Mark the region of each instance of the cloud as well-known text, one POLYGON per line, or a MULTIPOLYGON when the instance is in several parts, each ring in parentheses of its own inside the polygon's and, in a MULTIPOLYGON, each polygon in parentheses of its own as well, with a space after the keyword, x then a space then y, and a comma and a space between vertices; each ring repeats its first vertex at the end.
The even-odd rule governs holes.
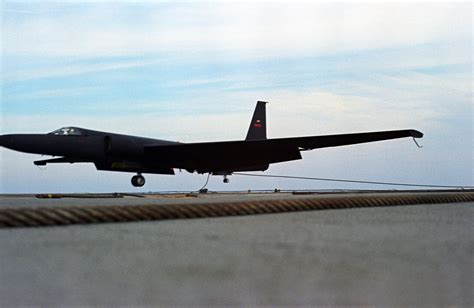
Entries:
MULTIPOLYGON (((46 111, 34 116, 23 116, 4 113, 2 127, 11 131, 49 131, 62 126, 73 125, 102 130, 120 130, 124 133, 143 134, 150 137, 165 138, 169 136, 185 141, 237 139, 244 135, 256 100, 265 100, 271 103, 267 106, 269 117, 269 136, 275 137, 305 135, 340 133, 355 131, 362 131, 411 128, 433 131, 443 130, 452 125, 461 125, 462 121, 469 122, 470 102, 470 85, 469 78, 447 81, 443 78, 428 76, 416 73, 378 76, 377 81, 368 84, 355 81, 341 83, 338 87, 331 86, 329 91, 315 85, 303 89, 299 88, 250 89, 237 91, 217 88, 210 88, 193 91, 181 98, 166 99, 103 101, 99 104, 81 104, 79 111, 53 115, 46 111), (455 116, 459 122, 451 123, 449 119, 455 116)), ((190 80, 191 83, 206 83, 210 80, 190 80)))
POLYGON ((164 61, 154 60, 116 60, 109 63, 89 63, 67 64, 58 66, 42 68, 13 70, 13 72, 8 72, 2 76, 6 82, 27 81, 32 79, 49 78, 56 78, 66 76, 74 76, 86 74, 129 69, 144 67, 158 64, 164 61))
POLYGON ((340 5, 299 3, 295 4, 214 4, 186 5, 174 7, 146 3, 132 7, 121 5, 89 4, 69 8, 57 5, 64 9, 58 11, 55 5, 31 7, 39 10, 40 14, 21 19, 11 17, 6 9, 3 30, 5 55, 19 55, 85 57, 157 54, 190 57, 203 53, 216 56, 261 57, 277 57, 293 55, 324 54, 351 50, 384 48, 440 41, 454 41, 471 36, 470 13, 470 4, 451 4, 376 4, 340 5))
MULTIPOLYGON (((255 100, 268 100, 268 136, 274 137, 327 134, 405 128, 423 130, 425 148, 418 150, 409 139, 303 153, 305 160, 271 166, 270 173, 391 181, 432 182, 436 184, 472 184, 472 50, 471 5, 458 3, 350 4, 267 3, 263 4, 187 4, 177 5, 146 3, 51 3, 34 5, 8 2, 3 9, 3 61, 0 133, 45 132, 71 125, 106 131, 187 142, 241 139, 245 136, 255 100)), ((0 149, 1 178, 0 187, 1 192, 26 191, 83 191, 130 190, 129 174, 96 172, 91 165, 53 166, 45 172, 37 170, 30 162, 36 157, 0 149)), ((317 183, 238 178, 229 186, 221 186, 220 179, 210 178, 213 189, 302 188, 335 187, 317 183)), ((176 177, 150 176, 147 186, 158 190, 199 188, 204 179, 195 175, 180 174, 176 177)))
MULTIPOLYGON (((409 112, 406 107, 380 104, 367 98, 352 96, 343 96, 325 92, 274 91, 266 96, 271 103, 267 107, 268 133, 270 137, 328 134, 382 129, 413 128, 422 130, 426 136, 421 141, 425 148, 419 149, 407 139, 330 149, 324 149, 303 153, 304 160, 272 165, 268 173, 339 178, 426 183, 445 185, 472 185, 472 138, 469 134, 470 122, 458 117, 456 122, 446 126, 445 121, 427 121, 432 117, 448 116, 443 108, 441 113, 436 105, 421 113, 409 112), (441 124, 443 129, 434 129, 441 124), (460 132, 464 124, 468 126, 460 132)), ((250 100, 265 93, 252 92, 231 95, 218 98, 240 101, 248 101, 247 106, 218 113, 199 113, 199 100, 214 97, 207 94, 188 103, 196 111, 190 114, 179 114, 187 105, 180 106, 175 114, 136 112, 119 115, 110 115, 105 112, 94 112, 88 115, 67 114, 53 115, 49 114, 21 116, 17 115, 3 115, 1 124, 2 133, 47 132, 62 126, 74 125, 101 130, 185 142, 228 140, 240 140, 244 138, 254 105, 250 100)), ((31 155, 0 149, 0 165, 2 169, 0 188, 2 192, 88 191, 92 192, 113 190, 118 191, 130 191, 130 174, 98 172, 89 164, 49 166, 45 171, 39 170, 30 163, 40 155, 31 155)), ((212 177, 209 188, 214 189, 260 189, 373 188, 369 186, 353 185, 338 185, 316 182, 245 178, 233 177, 230 186, 222 186, 220 178, 212 177)), ((204 182, 203 176, 179 173, 175 176, 147 175, 147 190, 195 190, 204 182)))

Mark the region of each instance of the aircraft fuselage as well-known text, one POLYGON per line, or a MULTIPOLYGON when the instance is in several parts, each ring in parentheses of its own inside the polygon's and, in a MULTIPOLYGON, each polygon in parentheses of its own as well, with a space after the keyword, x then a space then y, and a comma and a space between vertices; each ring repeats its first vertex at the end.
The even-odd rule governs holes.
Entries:
POLYGON ((144 153, 144 147, 147 145, 153 145, 176 144, 177 142, 166 141, 162 140, 132 136, 123 135, 87 130, 88 135, 71 136, 67 136, 47 134, 10 134, 0 136, 0 142, 1 146, 14 150, 27 153, 57 156, 64 156, 95 160, 108 158, 116 156, 122 159, 143 159, 144 153))
POLYGON ((258 101, 245 140, 216 142, 184 143, 104 132, 74 127, 65 127, 47 134, 10 134, 0 136, 0 146, 22 152, 54 156, 54 158, 36 161, 35 165, 44 165, 52 163, 94 163, 98 170, 133 172, 139 174, 132 178, 132 185, 142 187, 145 181, 141 173, 174 174, 174 169, 184 169, 189 172, 210 173, 217 175, 224 175, 225 182, 227 175, 237 171, 265 171, 270 164, 300 159, 302 158, 300 152, 319 148, 334 147, 408 137, 420 138, 424 135, 420 132, 412 129, 331 135, 267 139, 266 134, 266 119, 265 108, 266 102, 258 101))

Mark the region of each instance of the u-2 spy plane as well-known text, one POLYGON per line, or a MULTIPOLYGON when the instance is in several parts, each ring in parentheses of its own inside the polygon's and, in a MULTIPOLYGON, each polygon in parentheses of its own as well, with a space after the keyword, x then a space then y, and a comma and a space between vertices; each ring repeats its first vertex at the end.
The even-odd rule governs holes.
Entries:
POLYGON ((173 175, 175 169, 183 169, 189 172, 206 173, 223 176, 225 184, 230 180, 226 177, 234 172, 249 171, 266 171, 270 164, 301 159, 301 152, 320 148, 340 146, 407 137, 422 138, 424 134, 413 129, 330 135, 267 139, 266 134, 266 102, 258 101, 245 140, 195 143, 183 143, 90 130, 77 127, 64 127, 47 134, 12 134, 0 136, 0 145, 16 151, 55 156, 50 159, 35 161, 35 165, 42 166, 53 163, 94 163, 98 170, 130 172, 137 173, 131 180, 133 186, 141 188, 145 183, 144 173, 173 175))

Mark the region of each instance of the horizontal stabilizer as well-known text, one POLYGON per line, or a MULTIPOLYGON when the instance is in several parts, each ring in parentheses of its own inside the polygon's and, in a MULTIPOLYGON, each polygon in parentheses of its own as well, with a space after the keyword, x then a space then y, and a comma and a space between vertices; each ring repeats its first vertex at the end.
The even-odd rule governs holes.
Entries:
POLYGON ((90 161, 86 160, 77 158, 63 157, 61 157, 59 158, 48 159, 44 160, 34 161, 34 164, 38 166, 44 166, 49 163, 79 163, 92 162, 89 160, 90 161))

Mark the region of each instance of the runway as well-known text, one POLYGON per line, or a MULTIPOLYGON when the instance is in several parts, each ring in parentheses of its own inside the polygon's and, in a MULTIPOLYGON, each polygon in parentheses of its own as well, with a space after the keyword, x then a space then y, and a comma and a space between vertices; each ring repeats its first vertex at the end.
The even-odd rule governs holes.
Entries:
MULTIPOLYGON (((241 305, 249 306, 348 305, 444 306, 448 305, 473 306, 474 208, 472 203, 431 204, 411 206, 333 210, 251 216, 87 225, 61 227, 0 229, 0 306, 37 305, 127 305, 218 306, 241 305)), ((131 197, 99 199, 37 199, 30 196, 0 196, 0 208, 10 207, 100 205, 108 206, 165 203, 176 203, 177 199, 169 196, 144 198, 131 197)), ((236 201, 240 200, 304 198, 308 196, 281 193, 269 194, 210 194, 196 197, 183 195, 178 199, 180 203, 236 201)))

